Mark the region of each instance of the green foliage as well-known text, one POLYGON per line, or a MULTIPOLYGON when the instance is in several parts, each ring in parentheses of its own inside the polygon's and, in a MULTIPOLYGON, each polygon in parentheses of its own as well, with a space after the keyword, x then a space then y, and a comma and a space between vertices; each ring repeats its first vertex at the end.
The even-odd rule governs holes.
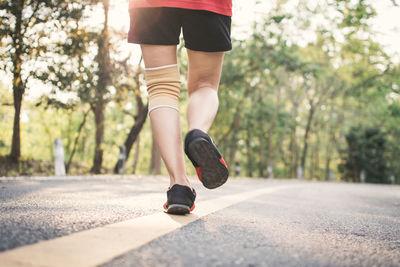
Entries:
POLYGON ((0 131, 0 155, 5 155, 9 150, 11 137, 10 135, 10 131, 5 129, 12 129, 13 122, 12 111, 13 110, 12 103, 12 95, 1 83, 0 86, 0 129, 4 129, 0 131))
POLYGON ((350 33, 350 35, 354 34, 357 30, 362 29, 368 29, 368 20, 376 15, 376 12, 372 6, 365 0, 359 0, 355 1, 347 0, 336 0, 334 3, 337 9, 343 16, 341 23, 340 22, 338 26, 341 28, 350 28, 354 29, 350 33))
POLYGON ((373 183, 388 183, 388 178, 386 172, 385 153, 386 135, 381 132, 379 128, 370 128, 364 129, 354 126, 346 136, 347 145, 348 147, 347 152, 343 156, 344 163, 340 166, 340 169, 343 174, 344 179, 352 181, 360 181, 362 175, 365 175, 365 181, 373 183))

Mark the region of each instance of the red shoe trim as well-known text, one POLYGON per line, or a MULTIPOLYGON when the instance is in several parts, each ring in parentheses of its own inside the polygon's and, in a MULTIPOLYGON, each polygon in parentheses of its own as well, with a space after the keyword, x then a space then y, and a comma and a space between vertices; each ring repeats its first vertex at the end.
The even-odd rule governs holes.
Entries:
POLYGON ((168 210, 167 206, 167 202, 165 202, 163 206, 164 209, 167 210, 168 210))
POLYGON ((193 204, 193 205, 190 209, 190 211, 193 211, 195 207, 195 204, 193 204))
POLYGON ((199 167, 194 168, 196 169, 196 172, 198 177, 200 181, 202 181, 202 177, 201 168, 199 167))
POLYGON ((221 156, 220 161, 226 168, 228 168, 228 167, 224 159, 223 159, 221 156))

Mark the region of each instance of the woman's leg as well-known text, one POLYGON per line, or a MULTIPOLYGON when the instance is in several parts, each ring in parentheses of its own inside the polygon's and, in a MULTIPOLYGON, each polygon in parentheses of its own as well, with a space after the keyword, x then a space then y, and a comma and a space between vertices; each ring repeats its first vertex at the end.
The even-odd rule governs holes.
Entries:
MULTIPOLYGON (((166 166, 170 176, 170 186, 175 184, 185 185, 191 187, 185 171, 184 157, 182 144, 180 118, 178 110, 168 107, 160 107, 152 110, 149 115, 151 122, 152 131, 162 158, 166 166)), ((142 53, 146 69, 147 68, 157 68, 170 65, 177 64, 177 57, 176 46, 154 45, 141 45, 142 53)))
POLYGON ((221 74, 224 52, 203 52, 187 49, 189 63, 188 76, 188 84, 189 102, 187 110, 187 117, 189 128, 189 130, 195 129, 199 129, 205 132, 208 132, 216 115, 218 108, 218 97, 217 93, 221 74))

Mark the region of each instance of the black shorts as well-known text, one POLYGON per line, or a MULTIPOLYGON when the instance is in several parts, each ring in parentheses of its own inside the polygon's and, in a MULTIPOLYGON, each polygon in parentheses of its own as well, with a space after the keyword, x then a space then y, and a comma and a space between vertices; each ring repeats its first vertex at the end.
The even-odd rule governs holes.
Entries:
POLYGON ((193 10, 177 8, 161 7, 155 7, 153 8, 135 8, 130 11, 130 28, 128 36, 128 42, 140 44, 169 45, 178 45, 181 29, 182 28, 186 48, 197 51, 212 52, 228 51, 232 49, 230 36, 231 26, 231 17, 203 10, 193 10))

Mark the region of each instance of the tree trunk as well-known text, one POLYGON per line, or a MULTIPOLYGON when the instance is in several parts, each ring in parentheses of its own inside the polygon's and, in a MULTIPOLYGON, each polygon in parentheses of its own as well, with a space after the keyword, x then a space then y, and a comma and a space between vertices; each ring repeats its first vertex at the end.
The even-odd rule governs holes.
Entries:
POLYGON ((81 135, 82 131, 83 128, 86 123, 87 115, 88 115, 90 110, 89 110, 84 113, 82 122, 81 123, 79 126, 77 133, 78 133, 74 141, 74 143, 70 156, 66 165, 66 172, 68 175, 69 171, 72 161, 73 157, 76 151, 79 139, 81 135))
POLYGON ((279 137, 278 142, 277 140, 276 150, 273 161, 273 165, 274 164, 278 161, 278 157, 280 156, 282 157, 282 161, 284 164, 286 173, 285 178, 288 178, 287 173, 288 175, 288 169, 290 168, 288 163, 289 163, 286 157, 283 146, 283 141, 286 135, 288 126, 288 121, 286 118, 285 121, 283 132, 279 137))
POLYGON ((332 157, 332 148, 336 146, 336 139, 334 129, 338 124, 334 124, 334 126, 331 126, 330 131, 330 135, 328 143, 327 141, 326 151, 327 159, 326 157, 325 171, 325 175, 327 181, 328 179, 329 181, 331 169, 330 171, 330 165, 332 157))
POLYGON ((331 158, 330 153, 331 152, 327 151, 328 154, 327 155, 325 166, 325 180, 328 181, 330 180, 330 166, 331 158))
POLYGON ((160 175, 161 173, 161 158, 160 153, 158 149, 156 141, 153 135, 152 136, 152 145, 151 156, 151 160, 149 168, 149 173, 152 174, 160 175))
POLYGON ((247 175, 248 177, 252 177, 253 173, 252 171, 253 167, 253 161, 251 155, 251 145, 250 141, 252 136, 251 135, 250 133, 251 131, 249 124, 246 131, 247 135, 247 137, 245 141, 246 143, 247 162, 247 175))
POLYGON ((109 41, 108 22, 109 0, 103 0, 104 14, 105 18, 102 32, 98 38, 98 53, 96 59, 98 63, 98 81, 95 94, 96 98, 92 108, 95 116, 96 129, 95 140, 96 141, 94 158, 93 162, 92 173, 98 174, 101 172, 103 155, 104 131, 104 111, 106 106, 106 102, 104 97, 107 92, 107 87, 111 80, 111 66, 110 62, 109 41))
POLYGON ((139 158, 140 150, 140 135, 138 135, 136 140, 135 151, 133 163, 132 168, 132 174, 135 174, 136 172, 138 162, 139 158))
MULTIPOLYGON (((148 105, 144 106, 139 94, 136 97, 138 108, 138 113, 136 117, 135 122, 130 131, 124 143, 126 150, 126 159, 130 158, 129 157, 130 152, 134 143, 138 136, 146 120, 148 111, 148 105)), ((117 168, 117 163, 116 163, 114 168, 114 172, 116 172, 117 168)))
POLYGON ((237 141, 236 134, 233 134, 230 141, 229 150, 228 163, 232 166, 234 166, 235 155, 237 150, 237 146, 238 142, 237 141))
POLYGON ((315 110, 315 105, 314 107, 312 100, 310 103, 310 111, 308 117, 306 128, 303 140, 303 150, 301 160, 301 166, 304 172, 305 172, 306 159, 307 155, 308 147, 308 141, 309 135, 311 128, 313 118, 315 110))
MULTIPOLYGON (((20 116, 22 103, 23 93, 23 89, 18 88, 19 86, 15 86, 15 81, 13 85, 14 105, 14 111, 15 109, 14 115, 13 130, 12 141, 10 157, 13 161, 17 162, 19 159, 21 155, 21 148, 20 127, 20 116)), ((14 77, 16 76, 14 73, 14 77)), ((21 78, 20 76, 19 79, 21 78)))
POLYGON ((79 153, 80 151, 80 160, 83 161, 85 160, 86 145, 87 141, 88 131, 85 127, 84 129, 84 133, 82 137, 81 145, 80 149, 79 153))
POLYGON ((319 181, 321 179, 320 168, 320 135, 318 130, 316 126, 315 128, 317 129, 315 131, 317 139, 316 145, 314 149, 314 163, 315 169, 314 174, 315 172, 315 179, 316 177, 319 181))
POLYGON ((292 178, 297 176, 298 158, 298 151, 296 134, 297 128, 297 123, 296 118, 298 114, 298 103, 295 101, 293 101, 292 117, 293 119, 293 126, 290 138, 290 142, 289 146, 290 154, 289 156, 290 160, 290 177, 293 177, 292 178))
POLYGON ((125 140, 124 144, 126 148, 126 155, 128 159, 133 144, 137 138, 147 118, 148 107, 147 105, 142 108, 137 116, 136 120, 129 133, 126 140, 125 140))
POLYGON ((265 137, 263 132, 261 132, 259 136, 259 153, 260 157, 259 166, 259 176, 261 177, 265 177, 264 172, 266 165, 265 147, 264 142, 265 144, 265 137))
POLYGON ((310 153, 311 155, 310 156, 311 164, 309 164, 309 177, 312 179, 316 178, 315 177, 315 167, 316 169, 315 162, 315 144, 313 145, 311 145, 310 149, 310 153))
POLYGON ((295 126, 291 135, 290 144, 289 143, 290 151, 290 176, 291 178, 296 177, 297 163, 297 152, 296 133, 296 126, 295 126))
MULTIPOLYGON (((274 134, 276 123, 277 122, 280 109, 281 99, 281 90, 280 87, 277 88, 278 92, 277 100, 274 112, 274 114, 271 121, 271 125, 268 132, 269 132, 267 143, 267 153, 266 164, 269 168, 271 167, 273 171, 273 167, 274 163, 272 160, 272 152, 273 148, 272 141, 274 134)), ((273 173, 272 174, 268 172, 267 173, 267 177, 269 178, 273 173)))
POLYGON ((104 141, 104 106, 99 103, 97 103, 94 108, 95 122, 96 129, 95 134, 95 150, 93 162, 93 166, 91 172, 96 174, 100 174, 101 173, 103 154, 103 146, 102 148, 104 141))
POLYGON ((22 13, 24 5, 23 1, 15 1, 13 3, 15 10, 15 28, 12 34, 13 48, 16 50, 12 56, 13 72, 13 81, 12 85, 13 87, 14 115, 13 130, 11 150, 9 157, 15 162, 19 162, 18 161, 21 155, 21 149, 20 126, 20 118, 23 96, 25 89, 25 85, 22 79, 21 70, 22 72, 22 62, 23 64, 22 56, 24 49, 22 27, 22 13))

